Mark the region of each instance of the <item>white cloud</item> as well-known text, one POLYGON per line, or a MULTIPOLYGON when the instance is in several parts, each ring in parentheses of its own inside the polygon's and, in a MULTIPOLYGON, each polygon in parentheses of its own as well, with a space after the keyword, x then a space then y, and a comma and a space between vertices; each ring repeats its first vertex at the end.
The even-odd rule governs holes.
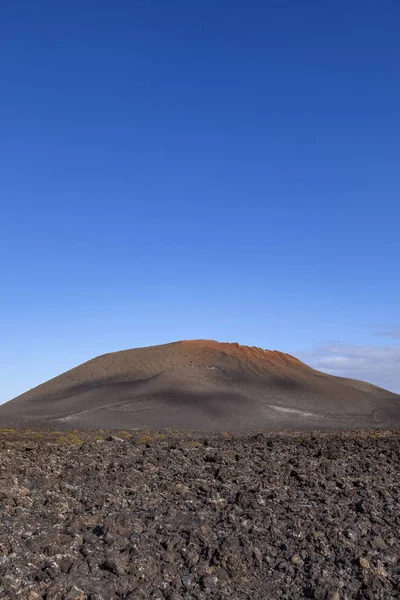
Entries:
POLYGON ((384 346, 354 346, 335 342, 317 347, 312 351, 299 353, 297 356, 312 367, 330 374, 340 376, 364 380, 395 392, 400 393, 400 345, 384 346))
POLYGON ((376 336, 383 337, 389 337, 393 339, 400 339, 400 329, 394 329, 396 330, 386 331, 380 331, 375 333, 376 336))

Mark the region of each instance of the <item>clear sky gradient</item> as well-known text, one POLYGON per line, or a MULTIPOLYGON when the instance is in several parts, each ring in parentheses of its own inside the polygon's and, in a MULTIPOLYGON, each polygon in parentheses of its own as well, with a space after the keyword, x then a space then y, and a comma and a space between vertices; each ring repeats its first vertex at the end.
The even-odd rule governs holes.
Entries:
POLYGON ((287 351, 328 372, 359 377, 400 392, 400 210, 400 3, 396 1, 342 0, 136 0, 4 1, 0 5, 0 401, 5 401, 55 375, 104 352, 189 338, 211 338, 287 351))

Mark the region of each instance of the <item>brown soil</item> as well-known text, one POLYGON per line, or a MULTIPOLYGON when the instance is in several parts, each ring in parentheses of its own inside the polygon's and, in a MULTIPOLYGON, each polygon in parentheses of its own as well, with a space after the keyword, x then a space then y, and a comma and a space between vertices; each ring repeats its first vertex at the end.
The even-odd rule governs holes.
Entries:
POLYGON ((138 428, 219 431, 245 431, 265 429, 313 429, 318 428, 337 429, 377 427, 386 428, 400 425, 400 396, 367 383, 328 375, 315 370, 285 353, 205 340, 195 340, 123 351, 104 355, 89 361, 45 383, 0 407, 0 423, 4 426, 61 428, 138 428))

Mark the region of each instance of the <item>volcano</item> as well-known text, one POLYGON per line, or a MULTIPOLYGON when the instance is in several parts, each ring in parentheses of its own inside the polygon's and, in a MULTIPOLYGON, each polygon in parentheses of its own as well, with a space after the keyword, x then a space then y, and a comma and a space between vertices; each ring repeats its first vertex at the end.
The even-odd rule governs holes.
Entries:
POLYGON ((220 431, 237 431, 299 429, 320 429, 391 428, 400 426, 400 396, 365 382, 329 375, 313 369, 290 355, 281 352, 208 340, 194 340, 104 354, 66 372, 0 406, 0 427, 71 429, 128 429, 220 431))

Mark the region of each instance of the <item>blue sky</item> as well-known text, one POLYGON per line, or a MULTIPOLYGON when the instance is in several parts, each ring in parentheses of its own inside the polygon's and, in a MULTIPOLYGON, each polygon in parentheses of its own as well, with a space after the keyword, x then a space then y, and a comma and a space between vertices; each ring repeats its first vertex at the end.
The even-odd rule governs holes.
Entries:
POLYGON ((211 338, 288 351, 329 372, 360 377, 400 392, 400 279, 399 274, 400 106, 400 3, 392 1, 242 0, 155 0, 62 2, 5 0, 0 6, 0 276, 0 401, 4 401, 96 355, 110 351, 189 338, 211 338))

